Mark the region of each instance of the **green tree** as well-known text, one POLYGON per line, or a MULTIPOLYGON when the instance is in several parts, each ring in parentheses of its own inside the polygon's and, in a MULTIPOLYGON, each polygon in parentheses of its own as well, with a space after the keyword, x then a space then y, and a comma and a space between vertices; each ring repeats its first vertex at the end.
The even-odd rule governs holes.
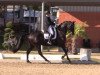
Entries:
POLYGON ((71 49, 71 51, 73 54, 77 54, 77 49, 76 51, 77 48, 76 47, 77 43, 76 45, 77 41, 75 40, 79 37, 80 37, 84 39, 87 39, 88 38, 85 28, 86 25, 87 27, 86 23, 81 24, 75 23, 74 31, 74 35, 71 35, 70 31, 69 33, 68 31, 66 35, 67 39, 67 47, 71 49))

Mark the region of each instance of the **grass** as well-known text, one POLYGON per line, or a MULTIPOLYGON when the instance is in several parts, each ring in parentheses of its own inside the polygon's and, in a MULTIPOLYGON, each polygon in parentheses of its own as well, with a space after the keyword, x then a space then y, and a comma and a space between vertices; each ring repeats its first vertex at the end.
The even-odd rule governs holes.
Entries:
POLYGON ((94 61, 100 64, 100 59, 92 58, 92 61, 94 61))
POLYGON ((20 59, 20 57, 13 57, 15 58, 9 57, 4 58, 6 57, 3 58, 6 59, 20 59))

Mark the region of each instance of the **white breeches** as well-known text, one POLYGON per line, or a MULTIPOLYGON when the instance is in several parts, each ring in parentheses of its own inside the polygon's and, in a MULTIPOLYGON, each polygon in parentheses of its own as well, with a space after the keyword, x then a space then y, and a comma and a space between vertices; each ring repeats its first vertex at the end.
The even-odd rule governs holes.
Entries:
POLYGON ((48 31, 51 35, 54 35, 53 27, 49 26, 48 31))

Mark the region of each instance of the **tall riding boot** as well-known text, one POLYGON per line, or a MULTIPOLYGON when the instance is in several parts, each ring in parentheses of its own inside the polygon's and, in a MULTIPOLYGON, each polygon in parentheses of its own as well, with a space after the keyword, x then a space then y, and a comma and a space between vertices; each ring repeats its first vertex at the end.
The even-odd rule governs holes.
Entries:
POLYGON ((52 36, 50 35, 47 43, 51 45, 52 43, 51 42, 52 36))

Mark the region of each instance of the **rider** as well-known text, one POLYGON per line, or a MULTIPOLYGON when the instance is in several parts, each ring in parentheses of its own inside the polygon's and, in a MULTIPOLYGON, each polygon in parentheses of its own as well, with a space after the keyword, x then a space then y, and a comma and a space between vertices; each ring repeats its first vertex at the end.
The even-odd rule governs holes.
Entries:
POLYGON ((50 11, 46 11, 45 16, 46 14, 45 22, 48 27, 47 29, 49 33, 49 39, 47 43, 50 44, 51 44, 51 41, 53 37, 54 33, 55 23, 51 20, 50 15, 50 11))

